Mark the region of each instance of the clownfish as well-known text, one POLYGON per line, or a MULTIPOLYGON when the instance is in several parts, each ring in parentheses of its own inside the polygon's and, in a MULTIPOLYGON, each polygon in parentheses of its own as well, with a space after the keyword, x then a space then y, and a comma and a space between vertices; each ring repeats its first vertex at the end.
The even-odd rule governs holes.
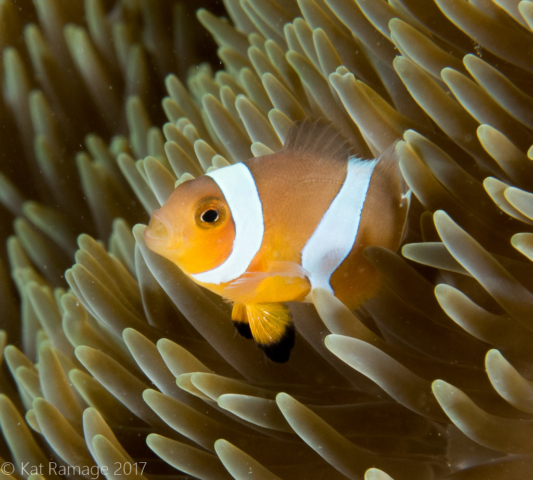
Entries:
POLYGON ((306 120, 292 125, 281 151, 214 170, 201 177, 180 184, 161 208, 154 212, 144 235, 148 248, 173 262, 198 284, 233 302, 232 321, 240 334, 255 341, 271 360, 281 363, 287 361, 295 339, 294 327, 286 302, 309 302, 313 288, 323 288, 331 292, 353 311, 377 293, 381 283, 379 273, 362 254, 366 246, 381 246, 396 252, 403 238, 410 194, 398 167, 398 158, 393 145, 375 160, 356 159, 349 144, 331 124, 306 120))

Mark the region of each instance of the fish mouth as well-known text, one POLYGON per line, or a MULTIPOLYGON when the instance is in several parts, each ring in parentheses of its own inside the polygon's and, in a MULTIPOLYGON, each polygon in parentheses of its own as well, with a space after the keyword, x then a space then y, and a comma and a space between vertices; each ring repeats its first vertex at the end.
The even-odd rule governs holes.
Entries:
POLYGON ((168 220, 162 215, 160 211, 153 212, 153 214, 148 227, 144 232, 144 236, 146 243, 149 248, 158 252, 162 250, 175 249, 177 245, 178 236, 177 233, 168 220))

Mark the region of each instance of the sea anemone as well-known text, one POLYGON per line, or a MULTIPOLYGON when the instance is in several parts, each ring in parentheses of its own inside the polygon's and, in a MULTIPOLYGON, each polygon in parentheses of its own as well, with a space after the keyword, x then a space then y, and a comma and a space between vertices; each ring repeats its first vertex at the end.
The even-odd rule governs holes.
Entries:
POLYGON ((222 70, 210 54, 209 34, 198 28, 186 2, 149 0, 0 0, 0 44, 2 52, 0 219, 8 256, 0 255, 0 303, 3 324, 0 411, 0 475, 4 478, 129 478, 273 479, 460 480, 528 480, 533 468, 533 196, 533 60, 533 2, 509 0, 224 0, 229 20, 220 18, 209 2, 196 16, 216 41, 222 70), (226 303, 196 285, 171 263, 146 248, 142 233, 151 212, 165 202, 177 184, 212 169, 279 150, 292 123, 307 117, 328 119, 349 139, 360 157, 375 157, 396 140, 402 173, 412 192, 408 237, 400 253, 371 246, 364 254, 383 276, 383 289, 354 313, 325 291, 313 291, 314 305, 291 304, 297 331, 296 346, 287 365, 271 364, 254 344, 236 335, 226 303))

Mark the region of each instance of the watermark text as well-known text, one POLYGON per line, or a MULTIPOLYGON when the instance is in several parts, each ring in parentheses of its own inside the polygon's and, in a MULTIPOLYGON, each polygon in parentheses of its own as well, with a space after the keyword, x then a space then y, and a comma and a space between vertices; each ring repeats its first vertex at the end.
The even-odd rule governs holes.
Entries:
POLYGON ((81 466, 64 465, 51 461, 46 464, 37 464, 30 462, 22 462, 17 465, 11 462, 5 462, 0 465, 0 473, 7 475, 11 475, 18 473, 25 477, 35 474, 47 477, 51 475, 70 476, 82 476, 91 480, 102 480, 104 476, 108 475, 119 476, 142 475, 146 467, 147 462, 116 462, 111 465, 95 465, 89 466, 87 465, 81 466))

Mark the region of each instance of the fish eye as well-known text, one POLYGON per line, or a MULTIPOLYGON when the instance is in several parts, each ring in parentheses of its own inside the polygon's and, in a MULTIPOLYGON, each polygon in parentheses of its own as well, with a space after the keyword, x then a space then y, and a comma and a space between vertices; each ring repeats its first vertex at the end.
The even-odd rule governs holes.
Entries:
POLYGON ((203 222, 208 223, 212 223, 216 221, 219 217, 219 213, 218 210, 214 209, 208 209, 202 213, 200 217, 203 222))
POLYGON ((198 202, 195 208, 195 212, 194 216, 197 225, 202 228, 213 228, 223 224, 227 216, 227 210, 223 202, 218 197, 205 197, 198 202))

